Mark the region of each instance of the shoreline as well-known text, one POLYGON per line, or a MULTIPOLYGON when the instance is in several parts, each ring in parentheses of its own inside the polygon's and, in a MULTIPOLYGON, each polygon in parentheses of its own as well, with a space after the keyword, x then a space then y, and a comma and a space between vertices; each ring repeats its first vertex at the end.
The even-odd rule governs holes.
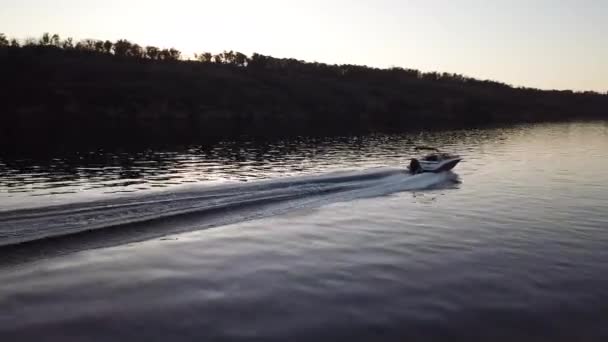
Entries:
POLYGON ((331 65, 260 55, 240 56, 238 60, 225 53, 217 60, 186 61, 176 58, 160 60, 142 55, 119 55, 111 50, 94 50, 94 44, 67 47, 60 45, 0 46, 0 62, 5 68, 0 84, 0 101, 3 113, 0 117, 0 145, 18 149, 38 148, 55 149, 69 144, 120 145, 143 141, 164 143, 237 138, 243 136, 262 138, 282 136, 359 134, 398 132, 414 129, 471 127, 487 125, 608 118, 608 95, 595 92, 555 91, 513 87, 499 82, 475 79, 452 73, 423 73, 414 69, 380 69, 354 65, 331 65))

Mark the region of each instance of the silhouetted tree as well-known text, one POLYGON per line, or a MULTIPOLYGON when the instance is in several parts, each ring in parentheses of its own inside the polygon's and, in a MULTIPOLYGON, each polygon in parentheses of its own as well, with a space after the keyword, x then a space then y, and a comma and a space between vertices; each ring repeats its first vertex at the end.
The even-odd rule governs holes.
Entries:
POLYGON ((111 41, 107 40, 103 43, 103 48, 105 53, 110 54, 112 53, 114 44, 111 41))
POLYGON ((69 37, 63 41, 62 46, 63 49, 74 49, 73 38, 69 37))
POLYGON ((265 68, 269 60, 268 56, 262 55, 254 52, 249 61, 248 66, 249 67, 262 69, 265 68))
POLYGON ((165 61, 175 61, 179 60, 181 56, 181 52, 173 48, 169 49, 164 49, 160 51, 159 55, 159 59, 165 61))
POLYGON ((96 40, 94 45, 95 47, 95 51, 99 53, 105 53, 104 42, 100 40, 96 40))
POLYGON ((57 34, 53 34, 50 39, 50 45, 54 46, 58 48, 62 47, 61 46, 61 40, 59 35, 57 34))
POLYGON ((127 40, 119 40, 114 43, 113 50, 115 55, 120 57, 124 57, 128 56, 132 46, 132 43, 127 40))
POLYGON ((82 52, 94 52, 95 50, 95 41, 91 39, 85 39, 80 41, 76 44, 75 49, 82 52))
POLYGON ((181 52, 179 50, 172 48, 168 50, 171 57, 171 59, 175 61, 180 59, 181 57, 181 52))
POLYGON ((47 32, 45 32, 40 39, 39 38, 38 44, 42 46, 47 46, 51 44, 51 37, 49 33, 47 32))
POLYGON ((419 78, 420 76, 420 71, 419 71, 415 69, 406 69, 399 67, 394 67, 389 69, 390 72, 395 74, 395 75, 406 78, 419 78))
POLYGON ((196 55, 195 53, 195 58, 199 61, 205 63, 211 63, 213 60, 213 56, 212 54, 208 52, 206 52, 196 55))
POLYGON ((423 79, 431 81, 435 81, 440 79, 440 77, 439 73, 435 72, 426 72, 428 73, 423 73, 422 76, 423 79))
POLYGON ((129 56, 137 58, 144 58, 145 56, 145 54, 143 48, 137 44, 133 44, 130 49, 129 52, 129 56))
POLYGON ((18 40, 13 38, 12 40, 11 38, 10 45, 12 47, 16 47, 16 48, 20 47, 20 42, 19 44, 18 40))
POLYGON ((235 55, 233 51, 232 50, 230 51, 225 51, 221 54, 222 63, 225 64, 236 64, 235 61, 236 56, 235 55))
POLYGON ((162 49, 159 53, 159 60, 167 61, 170 60, 171 57, 168 49, 162 49))
POLYGON ((146 46, 145 49, 145 56, 150 59, 153 60, 158 60, 159 58, 160 51, 159 48, 152 46, 146 46))
POLYGON ((4 34, 0 33, 0 47, 4 47, 9 45, 9 41, 8 40, 4 34))
POLYGON ((234 55, 234 63, 239 66, 246 66, 246 65, 248 61, 248 57, 244 54, 240 52, 236 52, 234 55))
POLYGON ((29 37, 24 40, 24 46, 29 46, 27 47, 35 46, 37 45, 37 41, 36 39, 32 37, 29 37))
POLYGON ((204 61, 207 62, 212 62, 213 55, 209 52, 206 52, 201 55, 204 57, 204 61))
POLYGON ((84 42, 80 41, 76 43, 74 48, 79 51, 83 52, 86 51, 86 44, 84 42))

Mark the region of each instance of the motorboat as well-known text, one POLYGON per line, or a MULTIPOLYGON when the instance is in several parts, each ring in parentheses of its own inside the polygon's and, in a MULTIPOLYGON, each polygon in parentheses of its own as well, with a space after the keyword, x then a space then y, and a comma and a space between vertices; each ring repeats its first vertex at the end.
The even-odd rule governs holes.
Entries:
POLYGON ((460 156, 447 153, 438 153, 432 153, 425 156, 420 159, 412 158, 410 162, 409 168, 410 172, 415 174, 419 173, 428 172, 437 173, 452 170, 462 159, 460 156))

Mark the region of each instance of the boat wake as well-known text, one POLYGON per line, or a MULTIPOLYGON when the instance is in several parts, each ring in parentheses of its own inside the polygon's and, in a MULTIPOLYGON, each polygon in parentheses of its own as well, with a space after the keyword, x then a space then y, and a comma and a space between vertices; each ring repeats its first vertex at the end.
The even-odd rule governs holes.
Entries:
POLYGON ((458 176, 450 172, 411 175, 402 169, 390 168, 374 168, 362 171, 340 172, 311 176, 292 177, 251 183, 214 186, 197 186, 175 191, 116 198, 100 201, 68 204, 49 207, 4 211, 0 211, 0 250, 15 249, 21 250, 30 245, 41 253, 54 250, 52 246, 63 244, 59 249, 63 250, 76 248, 81 249, 133 242, 180 232, 196 230, 279 214, 294 209, 323 205, 329 203, 386 195, 398 192, 442 187, 454 183, 458 176))

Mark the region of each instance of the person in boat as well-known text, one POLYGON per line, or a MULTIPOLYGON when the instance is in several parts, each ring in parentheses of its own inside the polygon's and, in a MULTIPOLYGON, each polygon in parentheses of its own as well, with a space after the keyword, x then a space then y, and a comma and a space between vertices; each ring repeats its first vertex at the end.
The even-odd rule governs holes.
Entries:
POLYGON ((424 172, 423 171, 423 169, 420 163, 417 158, 412 158, 410 162, 409 169, 412 174, 416 174, 424 172))

